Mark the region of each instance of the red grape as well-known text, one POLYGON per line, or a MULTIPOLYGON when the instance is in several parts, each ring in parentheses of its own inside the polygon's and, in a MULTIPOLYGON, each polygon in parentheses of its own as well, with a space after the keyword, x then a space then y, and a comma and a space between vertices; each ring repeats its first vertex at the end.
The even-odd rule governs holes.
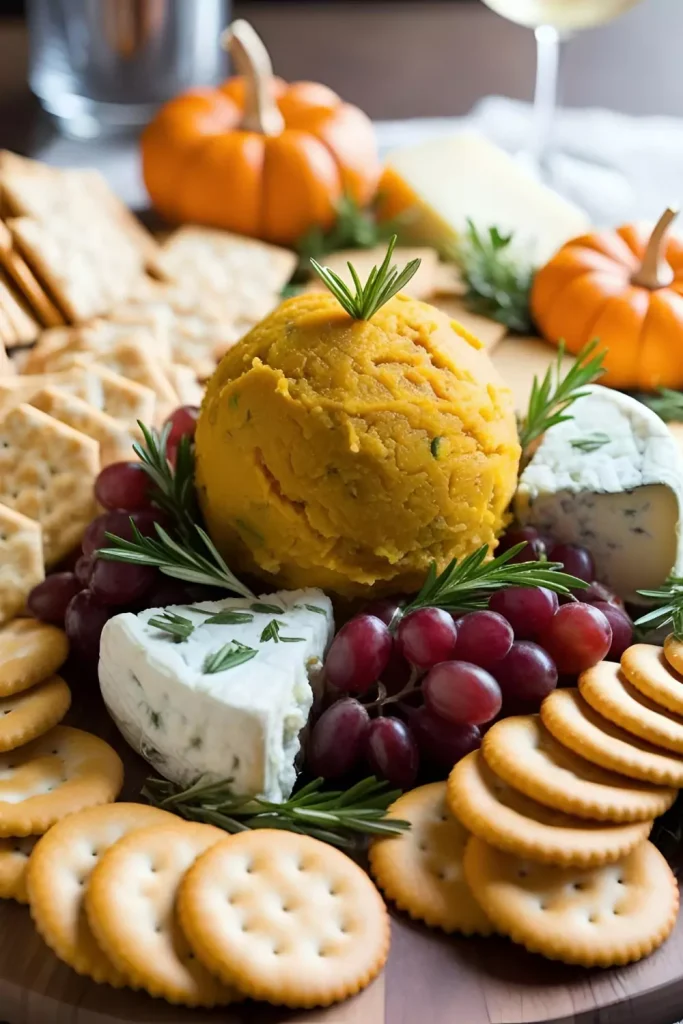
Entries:
POLYGON ((396 644, 394 644, 386 667, 381 674, 381 680, 388 694, 396 694, 408 684, 411 675, 412 669, 408 662, 404 659, 398 650, 396 644))
POLYGON ((609 651, 612 641, 612 633, 609 621, 601 611, 592 605, 580 602, 574 602, 560 607, 547 627, 539 637, 539 641, 553 659, 559 672, 563 674, 574 674, 586 670, 601 661, 609 651))
POLYGON ((325 663, 326 677, 331 686, 340 691, 355 693, 364 693, 378 680, 386 667, 392 650, 393 640, 386 625, 379 618, 366 614, 360 614, 345 624, 337 634, 331 644, 325 663))
POLYGON ((484 668, 490 668, 508 653, 514 639, 513 629, 508 621, 496 611, 483 610, 471 612, 458 621, 455 651, 453 656, 455 660, 469 662, 484 668))
POLYGON ((194 437, 197 419, 199 415, 199 407, 187 405, 177 408, 167 419, 165 424, 172 424, 167 443, 166 456, 170 461, 174 462, 177 449, 181 439, 185 436, 194 437))
POLYGON ((82 588, 86 588, 89 584, 90 579, 94 563, 94 556, 82 554, 78 559, 74 568, 74 573, 82 588))
POLYGON ((457 634, 457 627, 451 615, 440 609, 431 607, 416 610, 405 617, 399 625, 396 639, 399 652, 410 663, 420 669, 427 669, 440 662, 451 658, 455 649, 457 634))
MULTIPOLYGON (((575 544, 557 544, 551 548, 548 554, 549 561, 562 563, 565 572, 589 583, 594 579, 595 568, 592 556, 588 550, 575 544)), ((584 592, 577 589, 577 595, 581 597, 584 592)))
POLYGON ((65 618, 65 629, 70 642, 73 653, 83 659, 92 663, 96 662, 99 656, 99 645, 101 633, 106 622, 113 614, 110 609, 104 606, 97 601, 89 590, 83 590, 73 597, 67 608, 65 618))
POLYGON ((384 598, 372 602, 364 609, 364 613, 378 618, 388 626, 396 619, 400 617, 401 612, 404 602, 397 598, 384 598))
POLYGON ((545 696, 557 686, 558 672, 555 664, 549 654, 537 644, 526 640, 514 642, 506 657, 497 665, 494 671, 502 693, 506 708, 533 703, 537 708, 545 696))
POLYGON ((336 779, 348 774, 356 765, 362 756, 370 719, 367 709, 355 698, 344 698, 337 701, 324 711, 313 727, 307 751, 307 763, 313 773, 326 779, 336 779))
POLYGON ((187 587, 182 581, 165 576, 160 576, 149 592, 145 594, 143 603, 145 608, 159 608, 190 603, 192 600, 187 587))
POLYGON ((141 463, 132 461, 112 463, 100 471, 95 483, 95 498, 107 510, 122 509, 128 511, 135 511, 150 507, 150 499, 152 484, 141 463))
POLYGON ((52 573, 43 581, 32 589, 28 597, 27 604, 28 609, 34 616, 42 621, 63 627, 67 606, 74 596, 81 591, 82 587, 75 575, 69 572, 52 573))
POLYGON ((497 553, 501 554, 520 543, 526 544, 510 561, 516 563, 538 560, 545 555, 545 545, 538 531, 532 527, 518 527, 508 531, 500 538, 497 553))
POLYGON ((612 642, 605 659, 612 661, 620 661, 622 655, 626 649, 633 644, 633 623, 625 610, 610 602, 595 602, 592 606, 600 610, 609 622, 612 632, 612 642))
POLYGON ((402 709, 419 748, 420 757, 447 773, 464 756, 480 746, 481 736, 479 728, 474 725, 459 725, 448 722, 432 714, 424 707, 417 708, 403 707, 402 709))
POLYGON ((545 588, 539 587, 507 587, 493 594, 489 602, 490 609, 504 616, 510 624, 517 640, 533 638, 549 624, 559 605, 557 594, 545 588))
POLYGON ((422 690, 426 706, 431 713, 450 722, 458 724, 479 725, 493 718, 501 708, 502 702, 501 690, 496 680, 489 672, 477 665, 462 661, 447 661, 437 665, 429 671, 422 684, 422 690))
POLYGON ((106 560, 98 558, 95 562, 90 581, 89 588, 94 598, 104 605, 125 605, 141 597, 156 581, 156 570, 148 566, 106 560))
POLYGON ((592 581, 585 590, 581 591, 580 596, 581 600, 591 604, 597 604, 605 602, 613 605, 622 609, 624 608, 624 603, 622 599, 603 584, 597 581, 592 581))
POLYGON ((130 520, 131 518, 143 536, 155 536, 154 522, 159 522, 162 527, 165 523, 165 518, 161 512, 153 509, 145 509, 131 513, 120 510, 105 512, 90 523, 84 534, 82 545, 84 555, 90 555, 101 548, 111 546, 105 535, 106 531, 129 541, 133 536, 130 520))
POLYGON ((402 789, 407 789, 412 786, 416 778, 419 765, 419 755, 416 742, 408 726, 397 718, 381 717, 371 721, 366 733, 365 753, 371 772, 402 789))

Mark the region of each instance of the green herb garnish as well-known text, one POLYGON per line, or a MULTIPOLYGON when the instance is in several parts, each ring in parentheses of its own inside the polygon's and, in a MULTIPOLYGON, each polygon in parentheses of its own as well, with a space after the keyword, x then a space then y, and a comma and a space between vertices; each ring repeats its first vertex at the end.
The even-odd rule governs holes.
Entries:
POLYGON ((247 612, 227 609, 211 615, 205 619, 203 625, 214 624, 224 624, 228 625, 249 623, 253 622, 254 616, 247 612))
POLYGON ((148 624, 171 635, 176 643, 185 641, 194 632, 195 626, 190 619, 169 611, 165 611, 162 615, 148 619, 148 624))
POLYGON ((275 803, 256 797, 237 796, 232 792, 230 779, 212 784, 202 779, 186 790, 163 779, 148 779, 141 795, 151 804, 174 813, 187 820, 211 824, 230 833, 259 828, 277 828, 311 836, 343 849, 357 849, 365 836, 397 836, 410 828, 409 822, 386 817, 386 810, 400 794, 400 790, 389 789, 387 783, 369 777, 346 790, 323 790, 323 779, 317 779, 302 788, 286 801, 275 803))
POLYGON ((263 630, 260 637, 260 642, 265 643, 271 640, 276 643, 281 642, 287 643, 292 642, 304 642, 304 638, 288 637, 281 636, 279 630, 286 624, 273 619, 266 626, 263 630))
POLYGON ((430 446, 430 451, 433 457, 438 460, 439 456, 439 452, 444 438, 441 436, 437 436, 432 439, 430 446))
POLYGON ((208 655, 205 659, 202 670, 204 674, 213 674, 227 670, 249 661, 258 655, 256 650, 233 640, 224 645, 218 650, 208 655))
POLYGON ((654 590, 638 590, 638 594, 649 599, 657 606, 634 621, 635 626, 641 628, 646 627, 650 630, 666 626, 671 624, 674 637, 679 641, 683 641, 683 577, 671 575, 660 589, 654 590))
POLYGON ((603 366, 604 352, 595 353, 599 342, 595 339, 587 344, 578 354, 575 361, 563 376, 562 364, 565 353, 564 341, 559 343, 557 361, 548 368, 542 380, 534 377, 527 413, 520 423, 520 441, 524 453, 529 445, 553 426, 571 419, 567 411, 576 400, 588 394, 583 388, 597 380, 605 371, 603 366))
POLYGON ((509 248, 513 238, 512 234, 502 234, 497 227, 489 227, 486 232, 481 232, 469 218, 465 236, 454 252, 454 258, 460 267, 466 288, 464 302, 470 310, 501 323, 516 332, 527 333, 533 328, 530 311, 530 294, 534 271, 531 265, 509 248))
POLYGON ((318 606, 307 604, 305 604, 304 607, 311 612, 319 614, 326 617, 326 611, 318 606))
POLYGON ((168 461, 166 453, 171 424, 166 424, 160 433, 137 421, 144 438, 144 443, 134 442, 132 447, 141 462, 141 466, 155 485, 152 497, 153 503, 169 515, 182 539, 192 546, 196 546, 195 524, 199 518, 194 485, 194 452, 188 436, 182 437, 176 451, 175 468, 168 461))
POLYGON ((374 207, 363 208, 351 197, 345 194, 337 204, 336 219, 331 228, 325 231, 318 227, 311 228, 295 245, 300 258, 300 269, 308 272, 310 259, 320 259, 327 255, 341 250, 352 249, 367 250, 387 243, 400 224, 410 217, 404 215, 390 221, 379 222, 374 207))
POLYGON ((255 612, 269 614, 283 614, 284 610, 282 607, 271 604, 260 602, 255 602, 250 605, 250 609, 255 612))
POLYGON ((660 388, 655 396, 640 396, 642 401, 666 422, 683 420, 683 392, 665 388, 660 388))
POLYGON ((420 265, 420 259, 413 259, 400 271, 391 265, 391 259, 398 236, 392 235, 385 258, 380 267, 373 267, 366 282, 362 284, 355 269, 351 263, 347 264, 353 283, 353 290, 333 271, 320 265, 314 258, 310 261, 313 268, 344 309, 353 319, 363 321, 369 320, 376 312, 394 296, 403 289, 416 273, 420 265))
POLYGON ((588 453, 598 450, 606 444, 610 442, 611 438, 606 434, 599 432, 595 432, 582 438, 578 438, 570 442, 571 447, 577 450, 588 453))
POLYGON ((498 590, 511 586, 544 587, 562 595, 569 595, 574 588, 587 588, 587 583, 562 571, 562 563, 533 561, 513 564, 510 560, 526 546, 523 541, 494 558, 487 561, 489 551, 486 544, 460 561, 453 559, 441 574, 437 575, 436 566, 432 563, 425 582, 419 593, 403 610, 403 614, 425 607, 438 607, 450 611, 469 611, 487 607, 490 596, 498 590))

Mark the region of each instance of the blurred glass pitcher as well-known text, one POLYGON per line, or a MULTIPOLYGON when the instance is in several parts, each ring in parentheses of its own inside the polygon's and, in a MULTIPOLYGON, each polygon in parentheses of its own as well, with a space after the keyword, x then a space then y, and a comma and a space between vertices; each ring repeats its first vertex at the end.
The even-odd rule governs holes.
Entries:
POLYGON ((225 73, 225 56, 220 45, 220 34, 230 21, 230 0, 27 0, 30 35, 30 84, 45 110, 57 118, 64 133, 81 138, 91 138, 105 131, 133 130, 146 123, 160 104, 188 86, 216 83, 225 73))

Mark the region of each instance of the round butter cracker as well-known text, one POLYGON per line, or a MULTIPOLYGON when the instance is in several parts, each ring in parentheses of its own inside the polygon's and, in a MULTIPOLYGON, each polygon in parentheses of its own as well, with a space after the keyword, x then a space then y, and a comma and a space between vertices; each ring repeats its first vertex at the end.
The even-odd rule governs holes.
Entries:
POLYGON ((602 662, 578 676, 578 684, 581 695, 596 711, 628 732, 648 742, 683 755, 683 717, 673 714, 651 700, 629 683, 618 664, 611 662, 602 662))
POLYGON ((56 673, 66 660, 69 648, 67 638, 63 630, 30 618, 17 618, 0 627, 0 697, 23 691, 47 679, 56 673))
POLYGON ((544 726, 539 715, 506 718, 494 725, 485 735, 481 749, 490 768, 509 785, 542 804, 582 817, 602 821, 627 822, 652 820, 670 807, 676 796, 675 789, 657 787, 621 776, 591 763, 560 744, 544 726))
POLYGON ((221 984, 193 955, 177 920, 175 904, 178 887, 185 873, 199 855, 226 838, 226 832, 213 826, 178 820, 153 826, 126 835, 102 854, 91 875, 85 898, 85 906, 90 928, 103 952, 133 987, 145 989, 150 995, 189 1006, 211 1007, 226 1004, 240 998, 236 990, 221 984))
POLYGON ((542 722, 561 744, 588 760, 605 768, 642 781, 679 788, 683 787, 683 757, 655 746, 629 733, 606 719, 587 703, 576 688, 556 689, 544 699, 540 711, 542 722))
POLYGON ((39 838, 35 835, 21 838, 6 838, 0 839, 0 899, 13 899, 21 903, 28 903, 26 880, 29 858, 39 838))
POLYGON ((367 874, 340 850, 310 837, 286 831, 263 829, 235 834, 201 855, 181 882, 177 904, 182 928, 196 956, 211 972, 253 998, 294 1007, 325 1006, 352 995, 368 985, 386 963, 390 941, 388 916, 383 900, 367 874))
POLYGON ((669 634, 666 638, 663 645, 664 655, 666 659, 673 669, 675 671, 683 675, 683 641, 677 640, 673 634, 669 634))
POLYGON ((448 803, 452 811, 468 830, 497 848, 522 857, 560 866, 593 866, 611 862, 619 859, 648 837, 652 821, 618 824, 589 821, 546 807, 513 788, 493 773, 479 751, 474 751, 461 760, 453 769, 448 780, 448 803))
POLYGON ((634 644, 623 653, 621 660, 621 670, 628 681, 641 693, 663 708, 676 714, 683 715, 683 681, 669 664, 661 647, 648 644, 634 644))
POLYGON ((549 958, 587 967, 606 967, 623 965, 649 955, 669 936, 675 924, 679 902, 678 885, 663 855, 649 842, 642 843, 625 857, 612 864, 584 869, 573 867, 559 868, 512 856, 474 837, 468 843, 464 860, 465 874, 474 893, 499 930, 529 950, 549 958))
POLYGON ((118 754, 103 740, 82 730, 60 725, 24 746, 0 755, 0 836, 22 836, 42 834, 63 817, 87 807, 116 800, 123 781, 123 766, 118 754))
POLYGON ((175 817, 167 812, 143 804, 120 803, 89 808, 67 817, 52 828, 37 844, 30 858, 26 879, 31 915, 38 931, 46 943, 59 958, 80 974, 88 976, 100 983, 106 982, 116 987, 123 987, 128 982, 101 950, 91 932, 85 911, 84 898, 89 878, 99 859, 107 849, 130 832, 156 824, 178 821, 175 817))
POLYGON ((407 792, 391 805, 387 816, 409 821, 412 828, 398 836, 373 840, 369 854, 370 870, 386 897, 412 917, 448 932, 459 932, 469 935, 491 935, 493 926, 471 894, 464 877, 462 860, 469 832, 448 808, 446 782, 436 782, 407 792))
POLYGON ((68 711, 71 701, 71 692, 62 678, 56 675, 28 690, 4 697, 0 697, 0 752, 10 751, 29 742, 47 732, 59 723, 68 711))

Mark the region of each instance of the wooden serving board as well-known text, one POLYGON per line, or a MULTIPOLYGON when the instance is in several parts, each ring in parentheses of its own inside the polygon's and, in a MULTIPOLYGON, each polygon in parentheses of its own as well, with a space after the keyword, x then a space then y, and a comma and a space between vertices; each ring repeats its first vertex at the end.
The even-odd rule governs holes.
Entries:
MULTIPOLYGON (((327 1009, 293 1011, 252 1003, 211 1011, 183 1009, 129 990, 116 990, 81 977, 59 961, 36 934, 27 908, 9 901, 0 903, 0 1020, 9 1024, 236 1024, 418 1024, 423 1020, 433 1024, 674 1024, 683 1009, 683 915, 669 941, 648 959, 629 967, 610 971, 573 968, 534 956, 504 939, 468 939, 451 937, 411 922, 401 913, 392 911, 392 942, 389 961, 382 975, 360 995, 327 1009)), ((136 799, 147 767, 125 744, 106 713, 92 678, 87 692, 82 683, 74 686, 74 707, 69 723, 96 732, 116 746, 124 758, 126 773, 125 799, 136 799)))

